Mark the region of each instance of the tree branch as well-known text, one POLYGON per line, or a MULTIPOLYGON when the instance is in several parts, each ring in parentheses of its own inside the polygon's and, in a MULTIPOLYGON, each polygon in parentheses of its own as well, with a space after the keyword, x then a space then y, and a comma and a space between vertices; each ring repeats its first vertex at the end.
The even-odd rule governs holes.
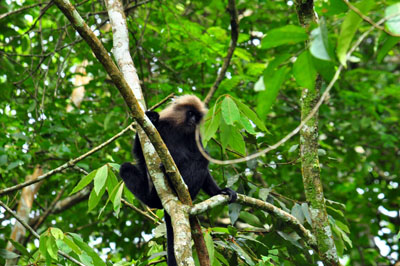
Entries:
MULTIPOLYGON (((307 122, 305 127, 300 132, 300 143, 301 165, 303 185, 307 201, 309 205, 313 231, 319 247, 318 253, 324 264, 334 266, 340 265, 339 259, 333 237, 332 231, 329 224, 325 203, 320 173, 320 169, 318 151, 318 112, 315 112, 314 116, 307 122)), ((304 119, 314 107, 319 98, 322 84, 322 78, 319 73, 316 78, 315 88, 309 88, 303 87, 300 99, 301 105, 301 119, 304 119)), ((301 26, 308 29, 312 22, 318 22, 314 12, 314 4, 313 0, 301 1, 295 1, 297 15, 301 26)), ((309 43, 308 39, 304 44, 306 48, 309 43)))
POLYGON ((34 7, 44 5, 50 3, 48 2, 44 2, 42 3, 38 3, 22 7, 16 10, 11 11, 0 15, 0 20, 3 19, 8 16, 12 15, 17 14, 27 9, 34 8, 34 7))
POLYGON ((103 148, 121 136, 130 129, 130 128, 133 123, 127 127, 117 134, 105 142, 96 147, 84 154, 74 159, 73 159, 54 169, 49 171, 46 173, 38 177, 37 179, 25 182, 2 190, 0 190, 0 196, 7 194, 13 191, 18 190, 22 188, 41 181, 70 167, 72 167, 78 162, 93 154, 94 153, 103 148))
POLYGON ((239 33, 239 25, 238 14, 236 6, 235 0, 228 0, 228 9, 231 19, 231 38, 230 45, 228 49, 228 52, 225 58, 222 66, 216 80, 215 81, 204 100, 204 104, 208 105, 212 97, 216 91, 225 76, 228 67, 236 47, 239 33))
MULTIPOLYGON (((292 215, 273 205, 267 202, 240 194, 238 194, 237 202, 245 205, 254 207, 258 209, 261 209, 266 211, 276 218, 285 222, 289 224, 306 242, 312 248, 317 251, 318 249, 316 240, 313 234, 300 223, 297 218, 292 215)), ((225 195, 216 195, 206 200, 191 207, 190 211, 190 215, 196 215, 211 209, 228 201, 229 197, 225 195)))
POLYGON ((400 34, 393 33, 388 30, 384 27, 383 27, 376 23, 369 17, 363 14, 358 8, 353 5, 347 0, 343 0, 344 3, 353 11, 365 21, 370 24, 377 29, 383 31, 387 34, 394 37, 400 37, 400 34))
MULTIPOLYGON (((174 248, 175 256, 179 265, 194 265, 191 249, 190 245, 186 245, 191 241, 189 218, 184 207, 174 194, 172 190, 169 186, 168 181, 159 167, 160 161, 158 157, 154 156, 156 152, 155 147, 181 201, 186 204, 191 205, 192 203, 189 192, 168 150, 162 140, 157 131, 151 123, 147 124, 148 118, 144 116, 142 109, 145 109, 145 104, 138 77, 131 57, 129 51, 129 38, 125 15, 123 10, 122 3, 118 0, 108 0, 106 3, 111 25, 113 29, 113 53, 120 68, 123 75, 116 69, 115 73, 118 73, 118 80, 113 80, 117 85, 117 82, 126 83, 127 87, 123 86, 119 89, 129 107, 130 107, 134 117, 138 122, 140 126, 137 130, 140 141, 149 173, 164 208, 171 217, 172 224, 174 225, 174 248), (152 136, 158 138, 157 140, 153 139, 149 141, 152 136), (147 121, 140 122, 143 117, 147 121), (140 117, 136 116, 137 113, 141 113, 140 117)), ((96 54, 95 49, 101 50, 105 49, 97 39, 96 44, 97 47, 91 46, 92 49, 96 54)), ((116 68, 114 64, 103 64, 109 73, 111 67, 116 68)), ((88 37, 96 38, 92 32, 87 31, 88 37)), ((83 38, 86 37, 80 32, 83 38)))

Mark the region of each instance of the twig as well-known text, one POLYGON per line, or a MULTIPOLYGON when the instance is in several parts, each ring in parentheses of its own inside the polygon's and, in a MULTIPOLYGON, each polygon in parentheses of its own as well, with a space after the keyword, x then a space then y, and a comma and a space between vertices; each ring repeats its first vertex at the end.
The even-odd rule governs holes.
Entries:
POLYGON ((142 46, 142 45, 144 34, 146 30, 147 26, 150 16, 151 12, 151 8, 148 8, 148 10, 147 15, 145 19, 143 28, 142 29, 139 39, 136 43, 136 46, 132 54, 132 58, 134 58, 135 57, 139 47, 142 46))
POLYGON ((57 203, 58 202, 65 191, 67 187, 68 186, 64 186, 59 192, 50 205, 36 223, 33 227, 34 230, 37 230, 38 228, 50 214, 57 203))
POLYGON ((46 6, 43 9, 42 8, 38 17, 31 26, 24 34, 26 34, 30 32, 36 25, 37 23, 47 11, 53 4, 54 0, 50 0, 52 1, 48 2, 46 6))
POLYGON ((157 103, 150 108, 148 109, 151 111, 157 108, 163 104, 171 98, 172 98, 176 95, 173 93, 170 94, 159 102, 160 103, 157 103))
MULTIPOLYGON (((315 114, 318 110, 328 95, 333 86, 339 78, 340 74, 343 69, 342 63, 338 68, 329 84, 319 100, 315 106, 304 120, 292 131, 280 140, 271 146, 265 149, 250 155, 243 158, 228 160, 219 160, 213 158, 205 152, 203 147, 201 146, 199 128, 197 127, 195 136, 196 138, 196 143, 199 150, 206 159, 213 163, 223 165, 233 164, 248 161, 254 159, 267 153, 278 148, 288 140, 299 132, 305 125, 315 114)), ((349 58, 354 51, 360 44, 369 34, 376 27, 372 27, 363 34, 362 34, 346 55, 346 58, 349 58)), ((380 20, 377 24, 381 24, 389 18, 387 17, 380 20)))
POLYGON ((228 10, 230 14, 231 18, 231 37, 230 46, 227 53, 220 71, 215 81, 204 100, 204 104, 208 105, 212 97, 225 76, 226 72, 236 47, 239 33, 239 26, 238 13, 236 7, 235 0, 228 0, 228 10))
POLYGON ((143 211, 131 204, 129 202, 122 198, 121 201, 122 202, 127 206, 137 212, 141 214, 154 223, 159 224, 161 223, 155 219, 145 212, 143 211))
MULTIPOLYGON (((22 224, 26 229, 30 231, 33 236, 38 239, 40 239, 40 237, 38 233, 31 227, 21 218, 16 214, 5 204, 1 201, 0 202, 0 206, 1 206, 15 218, 22 224)), ((86 265, 78 261, 74 258, 63 252, 59 250, 58 249, 58 254, 73 262, 81 266, 86 266, 86 265)))
POLYGON ((356 7, 346 0, 343 0, 344 3, 353 11, 362 18, 362 19, 370 24, 377 29, 383 31, 389 35, 395 37, 400 37, 400 34, 393 33, 388 30, 384 27, 381 26, 376 23, 369 17, 365 15, 356 7))
POLYGON ((62 171, 63 170, 73 166, 78 162, 84 159, 94 153, 103 148, 121 136, 130 129, 131 125, 129 125, 129 126, 122 130, 122 131, 115 135, 105 142, 96 147, 84 154, 74 159, 73 159, 66 163, 40 176, 35 180, 25 182, 2 190, 0 190, 0 196, 22 188, 38 182, 51 176, 62 171))
POLYGON ((34 7, 50 3, 48 2, 44 2, 46 3, 39 3, 26 6, 22 7, 22 8, 5 13, 0 15, 0 20, 8 16, 19 13, 27 9, 34 8, 34 7))

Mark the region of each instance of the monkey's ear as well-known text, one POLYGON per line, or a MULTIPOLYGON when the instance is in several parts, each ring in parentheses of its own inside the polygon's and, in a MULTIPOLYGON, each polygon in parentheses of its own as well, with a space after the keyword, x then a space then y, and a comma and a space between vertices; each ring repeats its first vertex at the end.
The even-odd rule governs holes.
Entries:
POLYGON ((146 111, 145 113, 147 116, 156 127, 157 122, 158 123, 160 115, 156 112, 152 111, 146 111))

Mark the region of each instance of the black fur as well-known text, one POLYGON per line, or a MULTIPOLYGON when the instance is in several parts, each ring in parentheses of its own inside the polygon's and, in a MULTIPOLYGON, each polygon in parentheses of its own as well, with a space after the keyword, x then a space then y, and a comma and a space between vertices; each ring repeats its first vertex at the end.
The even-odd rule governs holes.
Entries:
MULTIPOLYGON (((184 106, 186 110, 185 115, 185 123, 178 125, 172 121, 165 119, 160 119, 159 113, 153 112, 146 112, 147 115, 157 129, 168 148, 189 190, 193 200, 202 188, 208 195, 213 196, 219 194, 224 194, 229 195, 229 202, 234 202, 237 198, 237 193, 229 188, 221 189, 210 174, 208 168, 208 162, 200 153, 195 142, 195 131, 196 125, 200 123, 203 115, 197 110, 190 106, 184 106)), ((136 135, 133 152, 138 164, 134 165, 127 163, 121 164, 120 174, 126 185, 136 197, 151 208, 162 208, 161 202, 153 185, 148 177, 145 161, 138 136, 136 135)), ((167 238, 168 242, 167 249, 169 266, 175 266, 176 262, 173 250, 173 230, 171 223, 170 217, 165 211, 165 219, 167 230, 167 238)))

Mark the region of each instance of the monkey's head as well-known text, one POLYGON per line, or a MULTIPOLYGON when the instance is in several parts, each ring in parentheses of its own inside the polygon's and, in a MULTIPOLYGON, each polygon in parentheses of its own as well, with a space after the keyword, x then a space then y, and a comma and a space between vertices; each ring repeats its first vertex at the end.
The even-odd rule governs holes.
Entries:
POLYGON ((197 97, 193 95, 187 95, 178 97, 175 101, 168 106, 162 111, 160 113, 160 119, 169 121, 183 132, 188 134, 195 132, 196 126, 200 123, 207 112, 207 110, 203 102, 197 97))

